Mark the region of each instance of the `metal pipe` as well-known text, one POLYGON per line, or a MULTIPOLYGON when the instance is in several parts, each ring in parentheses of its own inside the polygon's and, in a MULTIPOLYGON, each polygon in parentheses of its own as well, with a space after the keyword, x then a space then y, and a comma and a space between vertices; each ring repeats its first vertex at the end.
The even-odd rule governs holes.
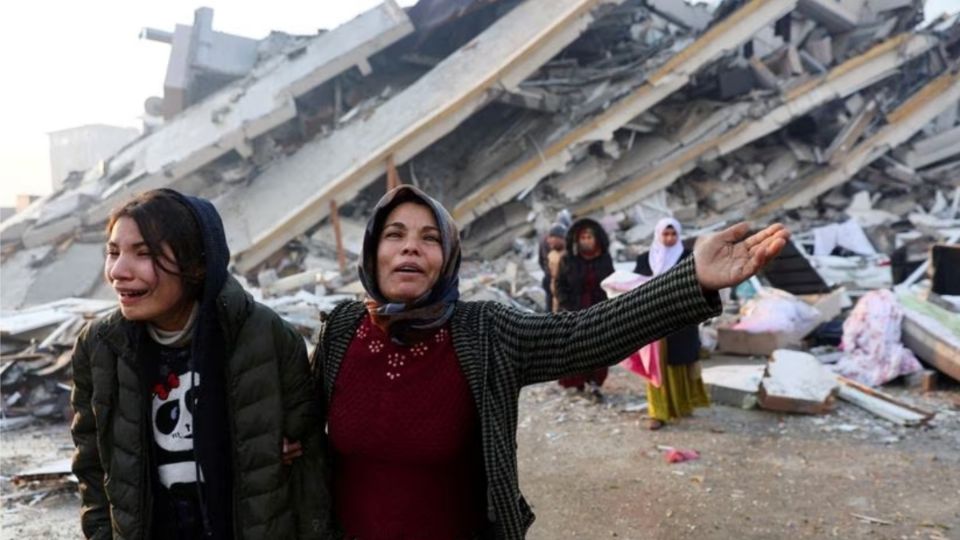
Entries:
POLYGON ((173 33, 153 28, 143 27, 138 38, 170 44, 172 44, 173 38, 173 33))

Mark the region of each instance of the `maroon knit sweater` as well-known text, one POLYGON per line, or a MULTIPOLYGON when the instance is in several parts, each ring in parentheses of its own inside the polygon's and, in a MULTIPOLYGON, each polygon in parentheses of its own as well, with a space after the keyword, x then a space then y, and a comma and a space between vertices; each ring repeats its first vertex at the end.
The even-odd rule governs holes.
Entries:
POLYGON ((466 538, 481 530, 485 524, 486 498, 479 416, 453 347, 449 329, 443 328, 425 340, 407 348, 394 343, 366 316, 349 347, 334 384, 329 414, 329 433, 334 455, 334 503, 336 516, 347 537, 368 540, 412 538, 466 538))

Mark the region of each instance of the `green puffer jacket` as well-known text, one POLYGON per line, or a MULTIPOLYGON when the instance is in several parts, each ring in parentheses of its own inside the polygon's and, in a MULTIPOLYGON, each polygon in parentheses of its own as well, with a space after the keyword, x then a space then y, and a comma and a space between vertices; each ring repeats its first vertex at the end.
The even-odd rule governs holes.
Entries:
MULTIPOLYGON (((238 539, 324 538, 329 522, 330 498, 327 486, 321 410, 309 372, 303 339, 271 310, 257 303, 230 277, 217 298, 218 315, 227 347, 226 388, 232 456, 233 486, 233 536, 238 539), (287 467, 281 463, 282 437, 303 443, 304 454, 287 467)), ((89 538, 145 539, 150 537, 152 500, 150 453, 149 407, 132 340, 139 324, 124 320, 118 311, 101 321, 88 326, 78 339, 72 358, 75 385, 71 401, 76 412, 71 430, 77 449, 72 467, 80 482, 83 533, 89 538)))

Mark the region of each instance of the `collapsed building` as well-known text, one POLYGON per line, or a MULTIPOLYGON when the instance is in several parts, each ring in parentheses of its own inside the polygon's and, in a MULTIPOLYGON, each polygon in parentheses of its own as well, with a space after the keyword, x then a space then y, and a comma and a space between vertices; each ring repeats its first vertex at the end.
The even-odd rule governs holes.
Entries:
MULTIPOLYGON (((462 226, 464 241, 464 296, 537 309, 543 302, 535 262, 502 254, 529 255, 558 211, 600 218, 616 239, 613 249, 625 261, 635 246, 648 242, 657 218, 672 214, 695 235, 742 219, 788 222, 797 241, 767 271, 766 282, 805 298, 817 310, 804 328, 748 336, 718 318, 710 329, 725 352, 767 355, 836 320, 845 296, 919 280, 931 245, 960 241, 960 17, 944 15, 924 24, 923 0, 727 0, 714 9, 677 0, 422 0, 405 10, 389 0, 340 26, 308 37, 274 32, 260 41, 213 31, 213 10, 200 8, 191 26, 144 30, 143 37, 171 45, 163 97, 148 99, 144 134, 89 170, 71 172, 57 191, 0 224, 0 330, 3 430, 28 424, 32 418, 67 417, 71 344, 80 328, 114 308, 113 294, 101 278, 105 222, 111 210, 139 191, 167 187, 212 199, 223 218, 235 274, 250 291, 308 336, 318 325, 319 311, 362 292, 347 264, 359 254, 365 221, 389 184, 416 184, 442 201, 462 226)), ((937 272, 930 297, 902 294, 904 342, 930 365, 960 381, 960 291, 948 273, 937 272)), ((960 249, 934 249, 931 259, 956 260, 960 249)), ((813 410, 824 410, 837 385, 831 381, 827 399, 814 399, 813 410)))
POLYGON ((855 193, 870 191, 865 211, 883 214, 868 231, 874 243, 889 253, 904 233, 919 229, 941 241, 957 223, 960 192, 960 24, 957 16, 943 16, 923 25, 923 0, 727 0, 714 9, 677 0, 424 0, 405 10, 389 0, 338 27, 309 37, 275 33, 260 41, 212 31, 212 10, 198 9, 192 26, 179 25, 171 32, 147 28, 142 35, 172 46, 163 99, 149 103, 154 119, 144 134, 90 170, 71 173, 61 189, 1 224, 3 309, 22 308, 73 297, 108 298, 101 275, 103 227, 110 210, 135 193, 165 186, 212 199, 222 215, 236 273, 256 287, 323 282, 327 289, 341 289, 352 280, 338 273, 332 218, 336 216, 347 258, 356 256, 367 215, 391 179, 420 186, 444 202, 462 227, 467 259, 488 260, 511 250, 517 238, 533 238, 565 207, 577 215, 605 216, 625 245, 647 240, 658 217, 670 213, 696 231, 747 218, 798 223, 800 230, 836 222, 850 215, 855 193))

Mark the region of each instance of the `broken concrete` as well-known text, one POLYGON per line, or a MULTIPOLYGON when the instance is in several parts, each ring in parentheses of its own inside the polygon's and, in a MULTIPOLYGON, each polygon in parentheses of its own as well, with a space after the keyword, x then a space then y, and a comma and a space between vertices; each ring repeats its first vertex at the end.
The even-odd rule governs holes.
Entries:
POLYGON ((762 408, 775 411, 812 414, 823 414, 833 409, 833 398, 838 384, 834 375, 827 370, 814 355, 798 351, 778 350, 773 352, 767 366, 765 375, 760 384, 758 405, 762 408))
POLYGON ((576 38, 591 20, 590 12, 599 0, 564 0, 555 2, 522 4, 507 14, 475 39, 470 47, 461 49, 442 62, 411 86, 376 109, 364 121, 350 123, 329 136, 306 145, 295 155, 272 166, 253 184, 230 192, 218 201, 238 269, 244 271, 252 269, 294 237, 306 231, 326 216, 330 199, 348 200, 384 173, 387 158, 392 155, 397 162, 405 161, 448 132, 489 101, 488 89, 497 86, 514 87, 540 65, 576 38), (252 200, 258 201, 258 212, 248 212, 245 207, 252 200))

